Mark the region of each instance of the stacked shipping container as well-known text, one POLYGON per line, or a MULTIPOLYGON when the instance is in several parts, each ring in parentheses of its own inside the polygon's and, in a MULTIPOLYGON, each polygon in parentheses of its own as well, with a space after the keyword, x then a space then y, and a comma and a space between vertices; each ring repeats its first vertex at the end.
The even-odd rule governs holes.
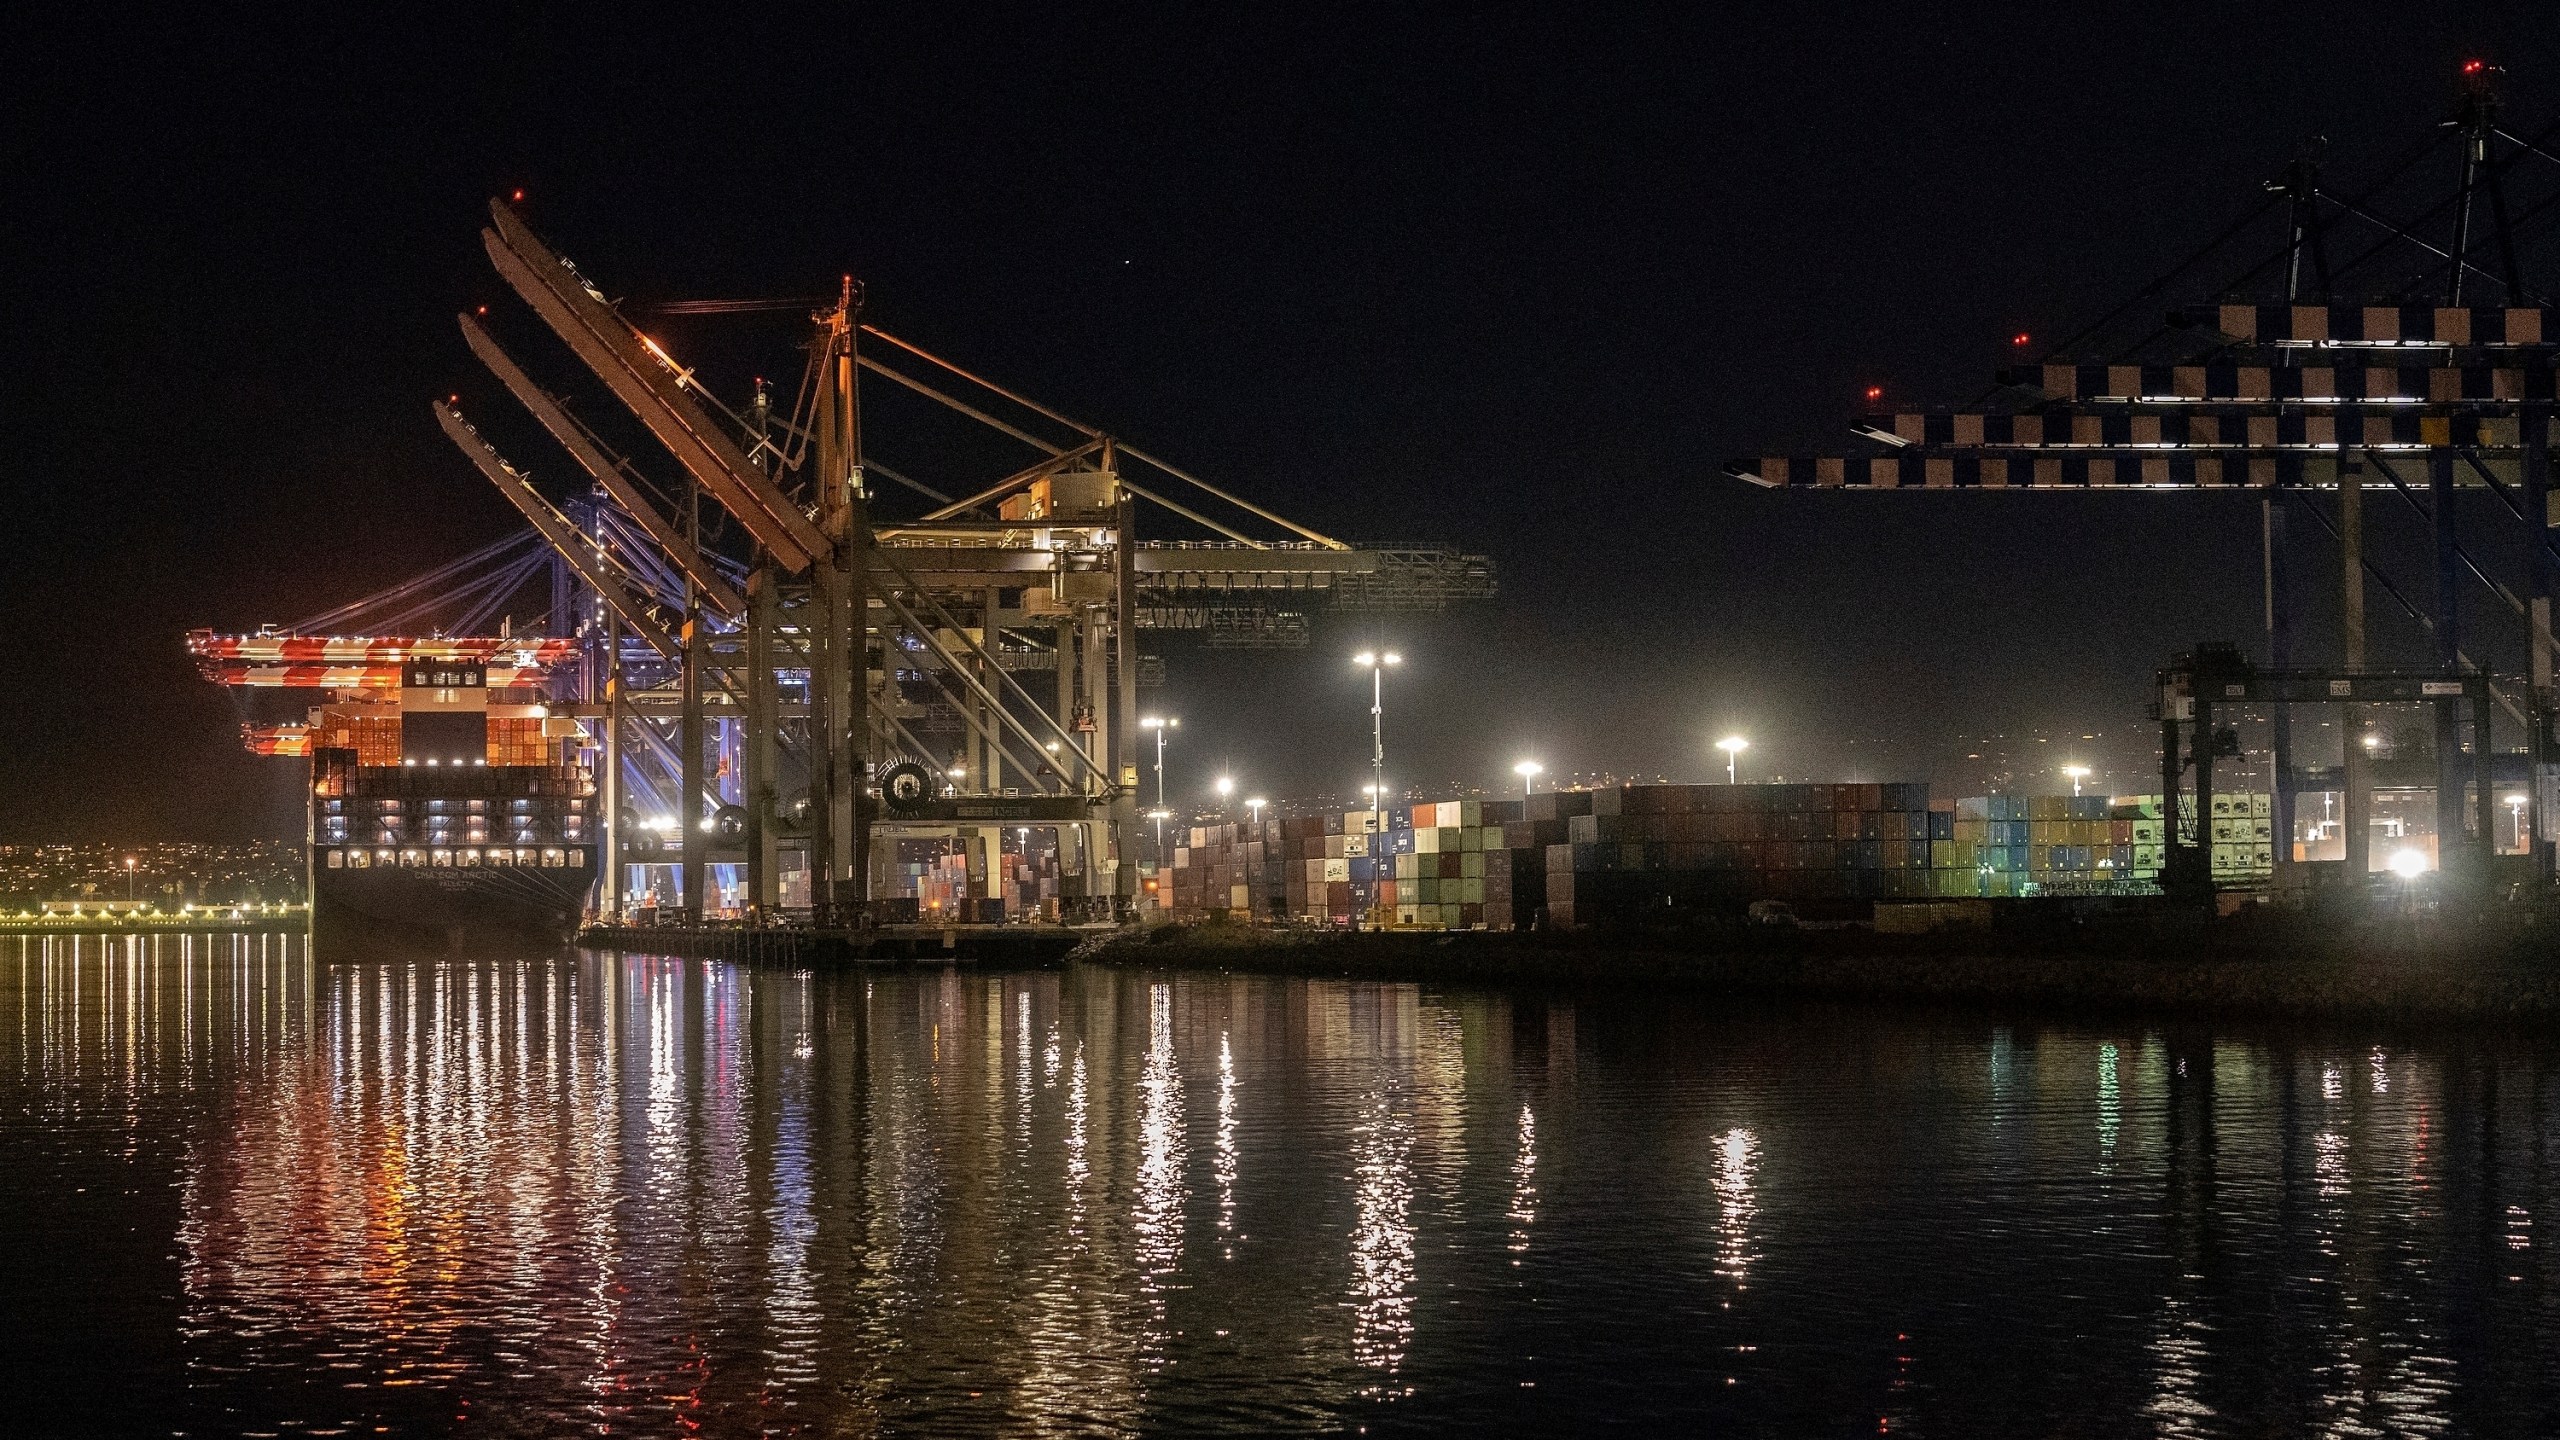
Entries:
MULTIPOLYGON (((1395 808, 1378 834, 1368 810, 1193 828, 1172 855, 1170 907, 1178 917, 1232 916, 1337 924, 1384 922, 1411 928, 1521 928, 1636 923, 1685 913, 1738 912, 1756 899, 1817 903, 2147 892, 2155 888, 2164 852, 2159 796, 1975 796, 1934 808, 1924 783, 1861 784, 1665 785, 1540 794, 1523 801, 1457 801, 1395 808)), ((2230 884, 2265 879, 2273 856, 2267 795, 2218 795, 2209 826, 2216 879, 2230 884)))
POLYGON ((1932 893, 1929 865, 1931 822, 1927 786, 1915 784, 1650 785, 1593 792, 1592 813, 1570 820, 1568 842, 1546 847, 1548 920, 1560 928, 1642 921, 1674 914, 1739 910, 1753 900, 1844 901, 1926 897, 1932 893))
MULTIPOLYGON (((1178 917, 1245 916, 1347 925, 1355 921, 1440 929, 1511 924, 1521 886, 1535 878, 1540 884, 1528 903, 1543 904, 1543 862, 1523 825, 1523 806, 1518 801, 1459 801, 1394 807, 1383 814, 1362 810, 1192 828, 1171 855, 1170 907, 1178 917)), ((1551 802, 1545 824, 1559 827, 1551 802)))
MULTIPOLYGON (((1942 875, 1939 895, 2001 897, 2040 894, 2144 893, 2156 887, 2166 850, 2160 795, 2127 796, 1986 796, 1958 799, 1951 836, 1932 845, 1932 867, 1942 875)), ((2227 885, 2262 881, 2272 874, 2271 797, 2261 792, 2216 795, 2208 829, 2214 878, 2227 885)), ((2181 840, 2196 840, 2192 810, 2182 816, 2181 840)))

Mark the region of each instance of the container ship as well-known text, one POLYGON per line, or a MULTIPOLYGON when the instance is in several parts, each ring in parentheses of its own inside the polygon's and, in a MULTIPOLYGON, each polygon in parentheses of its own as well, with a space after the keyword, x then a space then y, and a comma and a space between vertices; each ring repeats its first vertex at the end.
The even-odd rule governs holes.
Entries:
POLYGON ((196 633, 186 641, 205 678, 238 690, 308 692, 315 700, 301 721, 244 724, 244 740, 255 754, 308 759, 308 884, 315 944, 337 949, 386 941, 463 944, 563 941, 575 934, 600 869, 601 821, 586 735, 576 718, 552 714, 547 687, 551 670, 575 657, 575 641, 535 637, 392 638, 196 633))

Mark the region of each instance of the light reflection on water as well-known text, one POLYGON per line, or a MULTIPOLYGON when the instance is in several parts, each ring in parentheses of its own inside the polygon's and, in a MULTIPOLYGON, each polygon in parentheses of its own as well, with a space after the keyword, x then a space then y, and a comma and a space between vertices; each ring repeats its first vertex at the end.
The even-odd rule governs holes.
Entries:
POLYGON ((1140 1433, 1573 1428, 1605 1419, 1762 1433, 2125 1433, 2177 1435, 2560 1432, 2560 1302, 2532 1233, 2560 1187, 2551 1054, 2513 1045, 2039 1024, 1617 996, 1108 972, 827 974, 605 955, 319 964, 284 937, 31 940, 0 957, 0 1339, 22 1372, 43 1375, 25 1432, 440 1433, 460 1425, 535 1433, 1140 1433))

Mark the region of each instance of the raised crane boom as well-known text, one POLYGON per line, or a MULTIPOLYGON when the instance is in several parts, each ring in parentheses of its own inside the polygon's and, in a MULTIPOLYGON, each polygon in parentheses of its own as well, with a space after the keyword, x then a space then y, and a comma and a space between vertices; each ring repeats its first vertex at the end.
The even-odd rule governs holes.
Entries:
POLYGON ((693 582, 713 609, 732 616, 744 613, 742 599, 693 544, 686 540, 609 456, 573 421, 554 398, 539 388, 472 316, 462 313, 458 318, 468 345, 484 364, 693 582))
POLYGON ((574 270, 540 242, 503 201, 491 201, 494 228, 483 229, 484 245, 501 275, 682 464, 790 573, 802 572, 831 547, 823 534, 687 396, 616 312, 579 280, 574 270))
POLYGON ((602 562, 599 547, 566 520, 449 405, 439 400, 433 405, 441 427, 458 446, 630 628, 634 634, 662 656, 673 660, 678 654, 678 646, 602 562))

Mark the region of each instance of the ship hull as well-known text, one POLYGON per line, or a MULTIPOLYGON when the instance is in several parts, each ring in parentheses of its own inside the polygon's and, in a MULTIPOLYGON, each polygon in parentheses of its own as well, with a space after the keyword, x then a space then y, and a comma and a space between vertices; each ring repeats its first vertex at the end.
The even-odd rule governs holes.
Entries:
POLYGON ((315 945, 341 953, 369 946, 460 948, 551 946, 567 943, 576 933, 595 874, 592 869, 379 867, 314 871, 312 922, 315 945))

